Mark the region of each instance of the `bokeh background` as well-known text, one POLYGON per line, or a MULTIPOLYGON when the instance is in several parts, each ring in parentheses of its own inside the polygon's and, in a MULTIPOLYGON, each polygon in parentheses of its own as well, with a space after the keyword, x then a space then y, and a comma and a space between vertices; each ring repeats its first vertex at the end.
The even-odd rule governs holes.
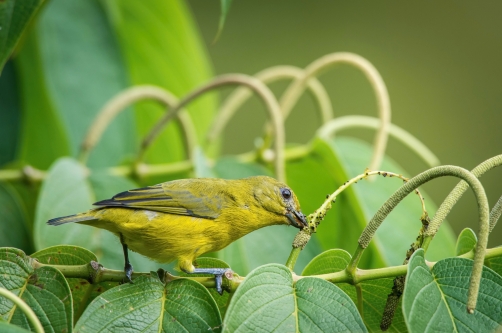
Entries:
MULTIPOLYGON (((234 0, 219 40, 214 43, 220 12, 217 1, 189 0, 189 4, 213 63, 215 74, 234 73, 253 74, 271 66, 285 64, 303 67, 325 54, 342 51, 357 53, 372 62, 383 78, 390 94, 393 123, 407 130, 427 145, 439 158, 442 164, 458 165, 470 170, 483 161, 502 152, 502 2, 436 1, 407 2, 397 1, 374 2, 370 1, 309 1, 287 0, 265 1, 234 0)), ((375 116, 377 111, 373 91, 362 73, 350 66, 342 65, 320 76, 331 98, 336 116, 357 114, 375 116)), ((260 134, 266 116, 257 98, 247 103, 226 128, 223 150, 228 153, 236 153, 244 147, 252 149, 254 138, 260 134)), ((315 113, 313 101, 306 95, 301 100, 287 122, 287 141, 292 142, 309 142, 320 122, 315 113)), ((448 220, 457 233, 467 226, 477 231, 477 207, 472 192, 467 192, 449 215, 448 220)), ((413 175, 424 170, 426 166, 415 156, 391 139, 387 153, 413 175)), ((481 177, 492 206, 502 194, 502 170, 494 170, 481 177)), ((425 185, 425 189, 438 205, 458 181, 452 178, 442 178, 425 185)), ((373 140, 374 132, 367 130, 352 130, 341 133, 373 140)), ((491 235, 490 246, 500 245, 502 238, 502 228, 499 224, 491 235)), ((281 82, 271 86, 279 94, 288 85, 281 82)))

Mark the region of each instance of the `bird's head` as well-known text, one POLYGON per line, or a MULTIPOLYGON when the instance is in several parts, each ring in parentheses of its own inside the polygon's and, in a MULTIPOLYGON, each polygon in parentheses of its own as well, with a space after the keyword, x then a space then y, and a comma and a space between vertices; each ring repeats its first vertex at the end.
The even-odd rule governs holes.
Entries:
POLYGON ((253 192, 255 198, 264 209, 276 216, 276 222, 282 224, 287 224, 301 229, 302 228, 308 226, 305 215, 301 212, 299 202, 293 191, 285 184, 280 182, 273 178, 265 176, 249 177, 247 180, 253 182, 253 192))

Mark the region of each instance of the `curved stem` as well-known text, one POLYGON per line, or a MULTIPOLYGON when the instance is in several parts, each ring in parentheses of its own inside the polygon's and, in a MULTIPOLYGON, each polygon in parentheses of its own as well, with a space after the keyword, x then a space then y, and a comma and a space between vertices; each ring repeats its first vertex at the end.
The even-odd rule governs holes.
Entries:
MULTIPOLYGON (((85 163, 88 158, 90 151, 95 147, 105 130, 113 120, 117 116, 129 106, 135 102, 146 99, 151 99, 156 101, 167 107, 171 108, 178 103, 178 99, 170 92, 162 88, 154 86, 145 85, 143 86, 136 86, 125 90, 114 97, 101 109, 88 131, 81 145, 81 150, 79 156, 80 162, 85 163)), ((178 119, 184 134, 187 147, 188 156, 191 156, 194 148, 197 144, 197 138, 194 126, 187 112, 184 110, 178 114, 178 119)))
MULTIPOLYGON (((215 140, 221 133, 238 108, 248 99, 252 96, 252 92, 247 87, 239 87, 226 99, 215 118, 212 128, 208 131, 207 140, 209 143, 215 140)), ((325 123, 333 118, 333 112, 330 98, 323 85, 315 78, 311 78, 306 82, 307 87, 312 94, 316 101, 321 114, 322 122, 325 123)), ((292 66, 275 66, 264 70, 254 75, 258 79, 264 83, 269 84, 279 80, 290 79, 299 79, 303 73, 303 69, 292 66)), ((285 120, 287 116, 283 114, 285 120)))
POLYGON ((338 64, 344 63, 352 65, 361 70, 367 77, 375 92, 378 107, 379 117, 381 120, 381 126, 377 132, 374 147, 374 153, 370 165, 370 169, 378 169, 385 151, 391 115, 390 99, 384 82, 377 70, 369 61, 362 57, 352 53, 341 52, 329 54, 318 59, 309 65, 305 70, 303 76, 292 83, 283 95, 280 101, 281 108, 286 116, 298 100, 305 87, 306 82, 311 78, 338 64))
MULTIPOLYGON (((380 127, 381 121, 377 118, 366 116, 354 115, 356 116, 349 116, 339 117, 323 125, 318 131, 318 135, 322 138, 330 138, 338 131, 350 128, 368 128, 377 129, 380 127)), ((430 167, 438 166, 441 163, 431 150, 415 137, 411 134, 398 126, 390 123, 389 131, 389 135, 400 141, 407 147, 414 152, 430 167)))
POLYGON ((269 113, 273 125, 275 137, 275 167, 276 175, 279 180, 284 181, 285 177, 284 164, 284 153, 285 137, 282 114, 278 103, 271 91, 258 79, 246 75, 238 74, 231 74, 218 77, 214 79, 202 86, 196 89, 186 96, 176 105, 172 107, 171 111, 163 116, 144 139, 140 148, 140 152, 138 157, 139 161, 148 147, 158 135, 167 122, 177 114, 181 108, 199 96, 206 92, 222 86, 233 85, 243 85, 248 87, 255 91, 263 100, 269 113))
POLYGON ((391 196, 378 211, 368 224, 360 237, 358 242, 362 248, 366 248, 374 235, 377 229, 389 213, 396 207, 398 203, 419 186, 433 179, 444 176, 454 176, 465 180, 473 190, 478 203, 479 221, 479 232, 478 236, 479 240, 476 247, 473 269, 471 276, 468 296, 467 307, 469 313, 473 312, 476 305, 484 259, 488 239, 489 229, 489 212, 488 201, 483 187, 479 180, 470 172, 460 167, 454 166, 439 166, 430 169, 412 178, 391 196))
MULTIPOLYGON (((425 234, 426 238, 424 244, 424 249, 426 250, 429 243, 439 229, 440 226, 453 207, 465 192, 469 186, 465 181, 461 181, 456 186, 449 194, 440 206, 437 211, 430 224, 428 229, 425 234)), ((485 161, 477 166, 471 171, 474 176, 478 178, 482 176, 486 172, 502 164, 502 155, 498 155, 485 161)))
MULTIPOLYGON (((310 214, 307 218, 309 222, 311 232, 315 231, 318 225, 324 218, 328 210, 331 209, 332 204, 336 201, 337 196, 347 188, 361 180, 365 179, 371 176, 380 176, 392 178, 394 177, 402 180, 407 183, 410 180, 402 175, 391 172, 385 171, 371 171, 367 169, 363 174, 358 175, 347 181, 343 184, 336 190, 332 194, 327 196, 323 204, 314 213, 310 214)), ((419 190, 417 188, 415 191, 421 203, 422 211, 422 216, 428 216, 425 205, 424 199, 419 190)), ((354 256, 352 260, 354 261, 357 256, 354 256)), ((355 270, 356 266, 352 269, 355 270)))
POLYGON ((44 333, 43 327, 40 321, 34 312, 23 300, 13 293, 6 289, 0 287, 0 296, 4 297, 8 299, 14 303, 26 316, 28 320, 33 326, 35 332, 40 333, 44 333))

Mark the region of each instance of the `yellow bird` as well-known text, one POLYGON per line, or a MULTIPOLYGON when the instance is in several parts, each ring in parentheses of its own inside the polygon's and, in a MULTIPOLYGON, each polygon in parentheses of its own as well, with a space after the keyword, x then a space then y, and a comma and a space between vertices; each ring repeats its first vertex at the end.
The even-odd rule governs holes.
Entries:
POLYGON ((119 237, 124 250, 126 278, 131 282, 132 266, 128 259, 128 248, 132 250, 162 263, 167 263, 177 259, 180 270, 189 273, 206 273, 215 275, 217 291, 221 293, 221 278, 227 269, 195 268, 192 263, 197 257, 205 253, 220 250, 241 237, 255 230, 272 225, 284 224, 302 228, 307 225, 305 217, 301 212, 299 202, 292 190, 285 184, 267 176, 257 176, 243 179, 231 180, 207 178, 174 180, 156 185, 122 192, 110 199, 97 202, 93 205, 100 206, 84 213, 52 219, 46 223, 54 226, 74 222, 89 225, 108 230, 119 237))

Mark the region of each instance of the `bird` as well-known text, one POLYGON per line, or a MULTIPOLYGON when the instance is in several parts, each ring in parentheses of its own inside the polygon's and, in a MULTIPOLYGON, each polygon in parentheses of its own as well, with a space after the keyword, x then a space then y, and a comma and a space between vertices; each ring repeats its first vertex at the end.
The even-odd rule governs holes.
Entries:
POLYGON ((228 269, 214 268, 196 268, 193 264, 196 258, 205 253, 221 250, 234 241, 255 230, 272 225, 288 225, 301 229, 308 226, 306 218, 300 209, 300 203, 291 188, 275 179, 267 176, 255 176, 246 178, 230 180, 215 178, 198 178, 173 180, 155 185, 121 192, 111 198, 94 203, 97 207, 83 213, 50 219, 47 224, 55 226, 74 222, 107 230, 119 237, 123 250, 125 263, 124 270, 127 280, 132 283, 133 268, 128 257, 129 249, 161 263, 167 263, 177 260, 177 268, 187 273, 206 273, 215 275, 217 291, 222 294, 222 277, 228 269))

